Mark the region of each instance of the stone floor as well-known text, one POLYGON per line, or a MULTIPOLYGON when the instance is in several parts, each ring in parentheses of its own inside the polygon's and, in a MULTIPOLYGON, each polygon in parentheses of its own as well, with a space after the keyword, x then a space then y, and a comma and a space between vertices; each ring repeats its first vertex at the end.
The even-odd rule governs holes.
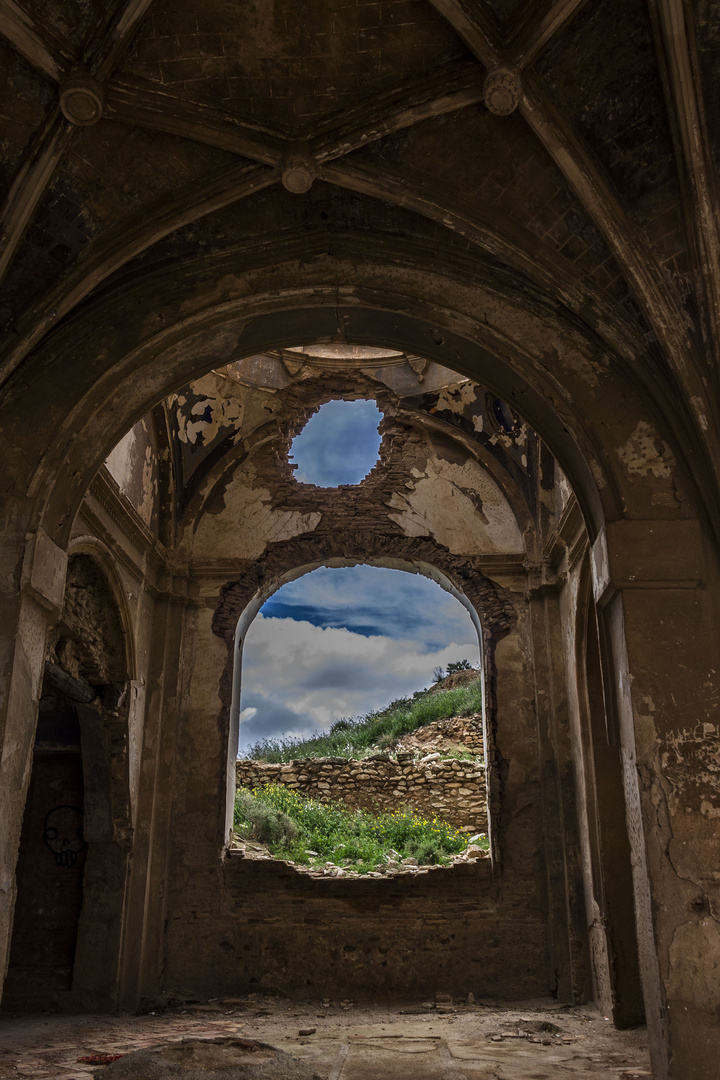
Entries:
POLYGON ((296 1003, 260 996, 178 1008, 161 1014, 100 1016, 96 1015, 0 1016, 0 1077, 40 1080, 84 1080, 104 1070, 96 1065, 78 1063, 77 1058, 92 1054, 118 1054, 187 1037, 246 1036, 268 1042, 309 1063, 321 1080, 562 1080, 582 1077, 609 1080, 651 1080, 645 1029, 619 1032, 592 1007, 562 1008, 547 1000, 504 1005, 490 1001, 470 1004, 416 1003, 388 1006, 334 1002, 296 1003))

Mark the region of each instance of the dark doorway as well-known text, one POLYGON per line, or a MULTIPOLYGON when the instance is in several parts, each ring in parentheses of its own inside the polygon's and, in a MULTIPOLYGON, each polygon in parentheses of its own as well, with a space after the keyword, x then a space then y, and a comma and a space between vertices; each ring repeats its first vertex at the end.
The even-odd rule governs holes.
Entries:
POLYGON ((17 874, 17 896, 9 968, 3 1001, 4 1010, 30 1007, 41 996, 46 1006, 53 993, 70 991, 83 897, 83 884, 87 847, 83 834, 84 800, 83 768, 78 717, 73 703, 58 697, 46 696, 41 699, 31 779, 23 823, 17 874))

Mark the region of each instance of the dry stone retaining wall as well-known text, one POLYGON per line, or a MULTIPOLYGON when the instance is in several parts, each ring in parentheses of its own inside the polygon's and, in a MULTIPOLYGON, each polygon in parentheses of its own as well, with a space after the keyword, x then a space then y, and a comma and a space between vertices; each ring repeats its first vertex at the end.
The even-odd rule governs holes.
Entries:
MULTIPOLYGON (((436 751, 444 752, 453 747, 470 751, 477 755, 484 756, 484 745, 481 713, 468 717, 447 718, 419 727, 412 732, 399 738, 393 747, 393 752, 421 751, 425 754, 436 751)), ((451 689, 448 679, 443 685, 443 689, 451 689)))
POLYGON ((236 767, 237 783, 254 790, 267 783, 279 783, 324 802, 341 800, 354 809, 385 810, 406 806, 428 817, 437 816, 457 827, 469 827, 480 832, 487 831, 487 803, 484 765, 476 762, 452 760, 414 761, 395 760, 380 756, 365 760, 349 760, 342 758, 323 758, 299 760, 286 764, 268 764, 250 760, 239 760, 236 767))

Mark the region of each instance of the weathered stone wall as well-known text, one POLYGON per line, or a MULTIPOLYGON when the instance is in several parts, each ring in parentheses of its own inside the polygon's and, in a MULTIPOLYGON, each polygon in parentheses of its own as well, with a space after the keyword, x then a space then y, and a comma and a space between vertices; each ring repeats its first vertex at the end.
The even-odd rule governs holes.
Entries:
MULTIPOLYGON (((401 737, 394 745, 393 753, 422 750, 424 754, 437 751, 443 752, 453 746, 465 749, 484 757, 484 741, 481 713, 466 717, 455 717, 442 719, 419 727, 409 734, 401 737)), ((449 689, 464 683, 454 681, 454 675, 443 681, 442 690, 449 689)), ((470 674, 477 678, 477 672, 465 673, 461 674, 470 674)), ((470 683, 471 679, 465 679, 464 684, 470 683)))
POLYGON ((238 784, 253 789, 268 783, 278 783, 322 801, 342 801, 354 809, 387 810, 405 806, 429 817, 437 816, 457 827, 471 826, 478 831, 487 831, 487 803, 484 765, 463 760, 397 761, 385 756, 362 760, 351 760, 329 757, 299 760, 288 764, 269 764, 248 760, 237 761, 236 772, 238 784))
MULTIPOLYGON (((157 403, 209 368, 300 342, 384 343, 410 352, 416 402, 398 412, 395 445, 419 455, 397 487, 379 480, 372 505, 338 495, 336 516, 269 470, 273 439, 291 434, 279 395, 301 373, 288 357, 275 357, 282 382, 263 382, 241 416, 195 394, 179 424, 160 407, 156 434, 160 549, 143 547, 134 563, 127 530, 150 532, 143 450, 126 514, 86 527, 111 550, 132 622, 135 672, 137 795, 122 980, 128 1007, 154 992, 161 972, 181 968, 186 984, 271 974, 294 962, 293 986, 339 955, 337 979, 353 980, 352 949, 367 943, 365 978, 407 979, 411 965, 467 964, 462 948, 501 929, 503 976, 526 962, 562 997, 580 996, 588 927, 595 959, 607 946, 607 1015, 628 1024, 629 958, 637 951, 656 1080, 716 1080, 720 1053, 716 959, 720 951, 720 886, 717 879, 720 458, 717 229, 713 172, 718 152, 718 4, 636 3, 554 4, 493 3, 499 25, 468 31, 461 4, 304 4, 257 0, 247 18, 222 0, 129 6, 109 30, 105 4, 24 4, 22 20, 3 18, 0 166, 9 195, 3 219, 1 448, 3 453, 0 618, 0 977, 12 924, 15 866, 29 781, 48 630, 60 617, 66 548, 80 502, 112 446, 157 403), (438 566, 460 591, 507 576, 513 522, 475 462, 488 470, 513 509, 528 559, 513 591, 521 617, 505 635, 501 597, 482 584, 480 618, 499 628, 494 652, 486 648, 489 791, 503 924, 468 915, 453 944, 450 913, 436 934, 386 892, 297 892, 280 870, 241 869, 223 894, 221 861, 229 734, 218 630, 232 639, 232 599, 253 598, 272 574, 300 568, 287 544, 308 563, 329 557, 316 540, 345 531, 331 557, 363 555, 352 534, 385 525, 374 555, 426 561, 410 540, 450 553, 438 566), (552 507, 570 518, 572 502, 538 486, 537 446, 507 415, 513 403, 558 457, 593 545, 583 576, 573 570, 583 551, 571 534, 553 536, 552 507), (504 41, 512 70, 524 68, 521 110, 503 117, 484 66, 504 41), (300 165, 302 194, 289 191, 287 134, 305 133, 317 158, 300 165), (513 919, 532 903, 551 943, 532 952, 513 919), (426 363, 452 364, 478 383, 438 392, 426 363), (107 104, 68 68, 81 41, 89 67, 109 89, 107 104), (384 918, 395 935, 382 962, 370 941, 384 918), (87 128, 72 99, 112 114, 87 128), (59 80, 66 119, 56 126, 59 80), (635 917, 638 950, 626 929, 635 917)), ((126 894, 111 878, 83 903, 107 938, 107 904, 126 894)), ((88 948, 85 969, 111 995, 120 978, 97 949, 88 948)))
POLYGON ((420 998, 440 992, 502 998, 545 996, 553 993, 553 975, 548 965, 547 919, 542 904, 524 889, 498 902, 496 874, 490 860, 390 879, 313 878, 275 860, 253 861, 228 851, 228 857, 211 867, 181 865, 173 889, 190 899, 190 908, 171 907, 167 928, 167 948, 162 987, 162 997, 212 997, 264 990, 311 998, 326 995, 351 995, 357 999, 420 998))

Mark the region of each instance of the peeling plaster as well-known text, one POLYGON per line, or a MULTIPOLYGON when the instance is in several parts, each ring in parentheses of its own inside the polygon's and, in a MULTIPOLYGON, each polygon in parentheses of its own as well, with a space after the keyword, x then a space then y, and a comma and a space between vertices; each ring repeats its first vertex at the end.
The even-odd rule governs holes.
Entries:
POLYGON ((675 809, 691 807, 699 809, 702 815, 709 818, 720 817, 720 725, 700 721, 693 727, 684 728, 680 731, 669 733, 666 739, 666 747, 661 760, 663 774, 667 776, 673 786, 673 805, 675 809))
MULTIPOLYGON (((439 393, 435 411, 448 411, 462 415, 467 407, 475 404, 478 399, 478 387, 476 383, 469 381, 458 383, 442 388, 439 393)), ((482 418, 479 426, 476 430, 482 430, 482 418)))
POLYGON ((148 527, 152 526, 156 512, 157 500, 157 463, 155 450, 152 443, 147 420, 143 419, 131 428, 115 447, 106 460, 105 466, 117 483, 121 491, 131 503, 142 520, 148 527))
POLYGON ((239 428, 242 418, 242 405, 237 399, 218 395, 215 375, 210 375, 192 384, 192 390, 198 398, 191 406, 189 412, 185 407, 188 403, 187 396, 177 396, 174 400, 176 407, 178 438, 185 443, 206 445, 216 438, 221 429, 239 428))
POLYGON ((497 484, 483 468, 470 459, 460 466, 437 457, 427 461, 426 472, 404 496, 395 491, 387 505, 397 512, 387 516, 399 525, 407 536, 432 536, 455 554, 518 553, 524 550, 522 535, 510 506, 497 484))
POLYGON ((319 512, 304 513, 298 510, 286 511, 272 508, 272 494, 265 488, 253 488, 254 474, 246 475, 233 479, 224 491, 224 503, 217 511, 205 512, 199 522, 193 546, 193 556, 203 558, 229 557, 254 559, 259 557, 271 543, 289 539, 316 529, 322 518, 319 512))
POLYGON ((651 475, 657 478, 671 478, 671 468, 678 464, 667 443, 659 439, 655 431, 647 421, 640 420, 628 441, 617 449, 618 456, 630 474, 651 475))

